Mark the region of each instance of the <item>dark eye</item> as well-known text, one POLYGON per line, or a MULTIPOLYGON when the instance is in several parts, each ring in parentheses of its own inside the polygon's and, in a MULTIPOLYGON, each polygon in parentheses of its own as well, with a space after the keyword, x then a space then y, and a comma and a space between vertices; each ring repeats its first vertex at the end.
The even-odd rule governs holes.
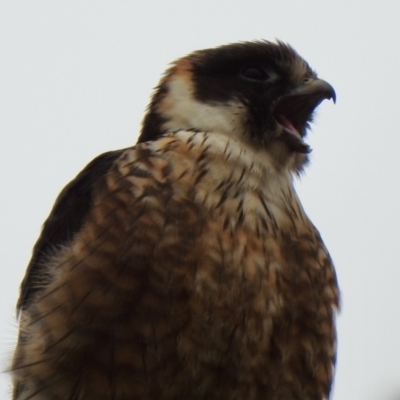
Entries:
POLYGON ((250 65, 243 68, 240 73, 240 76, 246 79, 254 81, 264 82, 270 79, 270 73, 263 67, 255 65, 250 65))

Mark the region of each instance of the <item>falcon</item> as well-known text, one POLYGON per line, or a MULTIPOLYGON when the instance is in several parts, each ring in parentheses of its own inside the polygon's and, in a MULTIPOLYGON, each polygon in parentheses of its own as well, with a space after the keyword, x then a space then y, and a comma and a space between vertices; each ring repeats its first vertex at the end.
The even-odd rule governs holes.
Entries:
POLYGON ((325 99, 336 99, 332 85, 321 79, 288 44, 256 41, 238 43, 194 52, 172 64, 156 89, 144 119, 138 142, 134 147, 102 154, 87 165, 59 195, 36 244, 21 289, 18 307, 20 321, 19 336, 11 367, 14 400, 181 400, 185 399, 238 400, 320 400, 329 398, 336 356, 335 316, 339 302, 339 293, 333 264, 319 233, 305 213, 294 189, 293 180, 307 163, 310 149, 304 140, 315 109, 325 99))

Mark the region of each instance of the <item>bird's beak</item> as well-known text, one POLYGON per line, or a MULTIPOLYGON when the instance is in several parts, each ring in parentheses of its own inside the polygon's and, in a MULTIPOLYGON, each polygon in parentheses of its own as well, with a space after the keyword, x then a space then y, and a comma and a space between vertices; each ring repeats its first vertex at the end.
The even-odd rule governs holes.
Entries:
POLYGON ((323 80, 315 78, 305 78, 298 86, 290 90, 285 94, 276 100, 273 106, 273 114, 278 124, 282 126, 283 130, 281 138, 288 143, 290 147, 298 152, 305 153, 311 151, 308 145, 304 143, 302 139, 306 134, 306 129, 311 119, 313 111, 324 99, 332 99, 336 103, 336 93, 332 86, 327 82, 323 80))
POLYGON ((297 96, 309 98, 309 102, 313 100, 315 101, 314 109, 321 102, 325 99, 332 99, 335 104, 336 102, 336 94, 334 88, 327 82, 321 79, 315 78, 307 78, 303 80, 302 84, 288 93, 288 96, 297 96))
POLYGON ((282 114, 290 120, 292 116, 296 119, 301 116, 305 117, 310 115, 315 108, 325 99, 333 99, 334 104, 336 101, 336 93, 332 86, 327 82, 321 79, 313 78, 307 78, 298 86, 291 90, 283 96, 278 99, 274 105, 274 115, 276 116, 282 114))
POLYGON ((313 78, 305 78, 301 84, 287 92, 285 95, 277 99, 273 106, 273 113, 276 120, 283 125, 289 124, 296 129, 298 134, 302 137, 305 133, 304 128, 310 118, 312 113, 321 102, 326 99, 331 99, 336 103, 336 93, 332 86, 327 82, 321 79, 313 78))

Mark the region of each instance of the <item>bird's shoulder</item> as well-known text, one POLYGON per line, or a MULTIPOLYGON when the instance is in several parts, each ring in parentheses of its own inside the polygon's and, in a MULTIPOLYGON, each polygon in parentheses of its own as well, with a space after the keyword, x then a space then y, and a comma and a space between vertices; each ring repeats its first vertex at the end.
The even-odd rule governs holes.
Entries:
POLYGON ((44 223, 39 237, 33 249, 31 258, 23 281, 21 285, 21 290, 17 308, 22 309, 28 304, 45 283, 43 281, 47 275, 45 266, 48 258, 60 247, 71 241, 74 236, 81 228, 84 223, 89 210, 91 206, 94 190, 101 182, 114 162, 117 160, 124 151, 124 150, 109 151, 98 156, 94 159, 70 182, 65 187, 59 194, 49 215, 44 223))
POLYGON ((65 186, 56 199, 53 207, 43 225, 40 235, 35 244, 32 253, 20 290, 20 295, 17 306, 18 310, 23 310, 32 300, 47 284, 51 274, 48 273, 50 259, 59 253, 61 249, 71 243, 76 236, 81 230, 96 204, 112 202, 123 192, 128 191, 130 196, 137 199, 137 207, 142 201, 149 202, 154 195, 161 197, 165 194, 167 184, 171 184, 171 179, 180 180, 182 188, 188 183, 186 178, 193 179, 193 169, 196 162, 201 162, 201 153, 204 149, 204 137, 200 138, 197 132, 189 131, 182 131, 180 135, 169 134, 157 140, 138 144, 132 147, 104 153, 96 157, 79 172, 77 176, 65 186))

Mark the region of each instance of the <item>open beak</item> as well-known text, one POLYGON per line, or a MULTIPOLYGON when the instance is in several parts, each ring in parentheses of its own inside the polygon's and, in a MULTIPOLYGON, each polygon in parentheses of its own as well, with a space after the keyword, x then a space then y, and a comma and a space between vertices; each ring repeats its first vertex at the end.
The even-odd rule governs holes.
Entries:
POLYGON ((312 113, 321 102, 326 99, 332 99, 335 104, 336 100, 336 93, 332 86, 327 82, 323 80, 315 78, 305 78, 300 86, 289 91, 288 93, 277 99, 273 106, 273 114, 277 122, 283 127, 285 134, 283 139, 297 151, 306 153, 310 151, 309 146, 303 142, 302 138, 305 137, 307 125, 311 118, 312 113))

